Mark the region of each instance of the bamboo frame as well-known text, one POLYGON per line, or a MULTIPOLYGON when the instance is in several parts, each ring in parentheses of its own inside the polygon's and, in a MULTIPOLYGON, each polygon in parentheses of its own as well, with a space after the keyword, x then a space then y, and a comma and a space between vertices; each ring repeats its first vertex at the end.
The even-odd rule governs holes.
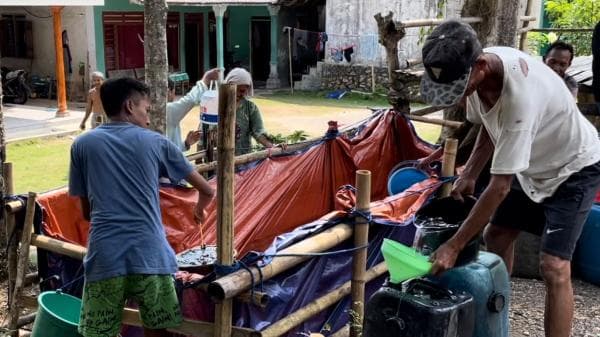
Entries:
MULTIPOLYGON (((396 26, 398 29, 403 28, 426 27, 424 26, 435 26, 439 25, 447 19, 415 19, 411 20, 396 22, 396 26)), ((456 18, 460 21, 464 23, 475 23, 482 22, 483 19, 480 17, 464 17, 460 18, 456 18)))
POLYGON ((448 127, 457 128, 461 127, 463 123, 461 122, 447 120, 430 118, 420 116, 410 115, 404 115, 406 118, 414 121, 432 124, 444 126, 448 127))
POLYGON ((24 285, 24 281, 26 273, 26 269, 29 264, 29 251, 31 240, 31 235, 33 228, 33 224, 35 212, 35 205, 37 194, 33 192, 29 192, 23 230, 20 241, 15 282, 13 291, 11 295, 11 304, 9 310, 9 322, 8 327, 12 336, 18 336, 18 330, 19 308, 20 310, 19 299, 24 285))
MULTIPOLYGON (((167 329, 168 331, 188 336, 203 337, 213 337, 216 331, 215 324, 209 322, 199 321, 187 319, 183 319, 181 325, 176 328, 167 329)), ((125 308, 123 311, 123 324, 140 327, 142 327, 142 322, 138 310, 129 308, 125 308)), ((250 329, 237 327, 233 327, 229 336, 234 337, 260 337, 262 336, 261 332, 250 329)))
MULTIPOLYGON (((455 165, 455 161, 457 152, 458 143, 457 139, 452 138, 448 138, 445 143, 443 156, 442 169, 442 177, 450 177, 454 176, 455 165)), ((450 195, 452 188, 453 183, 449 182, 443 185, 441 192, 441 197, 446 197, 450 195)))
MULTIPOLYGON (((359 216, 355 218, 354 239, 354 243, 355 247, 364 247, 354 252, 351 287, 352 300, 351 307, 354 314, 350 318, 356 321, 351 324, 350 333, 350 337, 359 337, 362 333, 362 326, 364 315, 365 291, 367 254, 368 236, 369 220, 359 216)), ((368 212, 370 208, 371 180, 371 172, 367 170, 358 170, 356 173, 356 178, 357 196, 356 209, 363 212, 368 212)))
MULTIPOLYGON (((233 245, 234 233, 234 160, 235 138, 236 102, 236 85, 228 84, 221 84, 219 91, 219 113, 217 145, 219 164, 217 168, 217 262, 222 265, 232 265, 234 261, 234 249, 233 245)), ((232 332, 232 321, 233 305, 232 300, 229 299, 216 304, 214 337, 230 336, 232 332)))
MULTIPOLYGON (((325 251, 350 238, 353 232, 352 227, 346 224, 339 224, 319 234, 307 238, 283 250, 278 254, 289 254, 312 253, 325 251)), ((208 292, 211 297, 217 300, 221 300, 234 297, 252 287, 250 274, 245 270, 240 270, 220 278, 209 284, 208 292)), ((287 256, 283 257, 277 257, 269 264, 261 268, 262 276, 262 280, 267 280, 276 275, 310 258, 307 256, 287 256)), ((254 266, 249 268, 254 280, 260 280, 260 275, 257 267, 254 266)))
MULTIPOLYGON (((235 157, 234 165, 236 166, 248 163, 255 161, 265 159, 274 156, 287 153, 292 153, 296 151, 302 150, 313 145, 315 142, 319 141, 323 138, 321 137, 317 138, 314 138, 301 143, 292 144, 288 145, 285 150, 279 147, 276 147, 261 151, 246 154, 235 157)), ((209 171, 215 170, 218 165, 218 161, 213 161, 208 163, 197 165, 196 168, 197 172, 202 173, 209 171)))
MULTIPOLYGON (((522 27, 519 31, 520 36, 519 43, 519 49, 524 51, 526 42, 527 36, 527 35, 522 33, 521 31, 531 27, 529 27, 529 21, 524 21, 522 27)), ((525 14, 526 16, 530 15, 532 8, 533 0, 527 0, 525 14)))
MULTIPOLYGON (((331 306, 347 295, 351 293, 351 280, 331 292, 317 299, 284 318, 274 323, 264 330, 262 332, 262 337, 277 337, 286 333, 309 318, 331 306)), ((366 283, 385 273, 388 269, 384 261, 383 261, 366 272, 366 283)))

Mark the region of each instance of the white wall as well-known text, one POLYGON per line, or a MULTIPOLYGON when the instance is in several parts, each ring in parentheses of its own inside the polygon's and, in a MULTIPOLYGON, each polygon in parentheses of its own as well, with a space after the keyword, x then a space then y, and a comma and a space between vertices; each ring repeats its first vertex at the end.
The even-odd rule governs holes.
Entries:
MULTIPOLYGON (((33 49, 33 59, 1 58, 2 65, 11 68, 24 68, 33 75, 44 76, 55 76, 55 52, 53 23, 50 7, 25 7, 31 14, 27 13, 22 7, 0 7, 0 14, 24 14, 27 20, 32 21, 33 49)), ((89 83, 87 72, 84 76, 79 76, 79 63, 83 62, 87 71, 89 45, 87 40, 93 40, 93 28, 88 30, 86 16, 86 7, 76 6, 72 7, 64 7, 62 11, 62 27, 67 30, 72 61, 71 60, 72 73, 67 75, 67 80, 70 84, 69 99, 74 100, 82 98, 89 83), (84 78, 86 84, 81 84, 84 78), (92 37, 88 39, 91 31, 92 37)), ((65 60, 68 55, 64 54, 65 60)))
MULTIPOLYGON (((331 63, 330 48, 338 48, 353 44, 358 47, 353 55, 353 62, 365 64, 385 65, 385 49, 377 43, 378 37, 377 24, 373 16, 379 13, 386 15, 390 10, 394 15, 394 20, 398 21, 428 18, 435 18, 438 13, 438 0, 328 0, 326 10, 326 31, 328 35, 328 47, 326 51, 326 61, 331 63)), ((401 41, 399 48, 399 55, 401 59, 418 57, 420 53, 419 41, 422 29, 418 28, 408 28, 406 37, 401 41)), ((446 7, 441 14, 451 17, 459 16, 463 0, 448 0, 446 7)))

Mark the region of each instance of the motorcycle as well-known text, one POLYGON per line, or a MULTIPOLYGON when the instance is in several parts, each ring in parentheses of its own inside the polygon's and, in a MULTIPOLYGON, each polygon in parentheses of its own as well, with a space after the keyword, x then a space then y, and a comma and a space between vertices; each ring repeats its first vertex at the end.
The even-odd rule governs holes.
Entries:
POLYGON ((21 104, 25 104, 27 100, 31 94, 31 90, 26 82, 27 75, 26 71, 21 69, 12 71, 5 67, 0 68, 2 79, 2 92, 4 101, 10 103, 21 104))

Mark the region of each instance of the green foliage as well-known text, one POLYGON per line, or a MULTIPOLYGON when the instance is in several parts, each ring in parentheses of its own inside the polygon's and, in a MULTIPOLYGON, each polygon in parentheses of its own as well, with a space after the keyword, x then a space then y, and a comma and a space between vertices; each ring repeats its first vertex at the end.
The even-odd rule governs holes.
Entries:
POLYGON ((308 139, 308 134, 303 130, 296 130, 291 134, 286 137, 289 142, 292 143, 296 143, 304 141, 308 139))
MULTIPOLYGON (((568 28, 593 28, 600 19, 600 3, 596 0, 548 0, 545 5, 545 9, 549 19, 551 20, 553 27, 568 28)), ((592 31, 588 32, 557 32, 557 38, 570 43, 575 47, 575 53, 578 55, 587 55, 591 54, 591 39, 592 31)))

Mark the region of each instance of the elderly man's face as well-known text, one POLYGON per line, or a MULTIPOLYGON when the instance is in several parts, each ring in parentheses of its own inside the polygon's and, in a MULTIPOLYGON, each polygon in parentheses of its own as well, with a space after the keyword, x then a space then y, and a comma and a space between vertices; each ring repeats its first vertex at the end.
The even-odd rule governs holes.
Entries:
POLYGON ((552 49, 547 55, 545 60, 545 64, 555 71, 559 76, 564 77, 566 71, 571 64, 571 55, 570 51, 566 50, 558 49, 552 49))

